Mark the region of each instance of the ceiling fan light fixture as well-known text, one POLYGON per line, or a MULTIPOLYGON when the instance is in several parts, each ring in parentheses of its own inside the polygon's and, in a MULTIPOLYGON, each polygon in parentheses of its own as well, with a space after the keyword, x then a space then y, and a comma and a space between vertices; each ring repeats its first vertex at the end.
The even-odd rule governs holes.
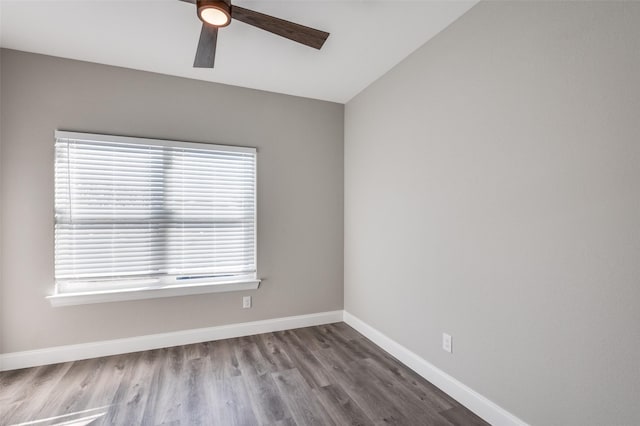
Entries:
POLYGON ((199 18, 203 23, 217 27, 224 27, 230 24, 231 20, 231 13, 229 4, 221 0, 197 0, 197 13, 199 18))

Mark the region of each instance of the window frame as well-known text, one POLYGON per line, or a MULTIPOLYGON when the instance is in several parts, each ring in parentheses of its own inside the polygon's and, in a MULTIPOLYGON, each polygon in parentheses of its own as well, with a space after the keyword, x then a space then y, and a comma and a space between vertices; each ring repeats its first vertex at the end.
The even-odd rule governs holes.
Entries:
MULTIPOLYGON (((257 267, 258 263, 257 254, 257 175, 258 169, 257 148, 252 147, 224 145, 122 136, 73 132, 56 130, 54 140, 69 139, 111 143, 138 144, 176 148, 205 149, 219 151, 251 153, 255 155, 254 160, 254 213, 253 252, 256 272, 244 275, 225 278, 203 278, 191 279, 183 283, 178 280, 168 280, 161 277, 151 283, 125 287, 104 288, 88 291, 60 291, 59 286, 55 282, 54 293, 46 297, 53 306, 61 306, 119 301, 144 299, 235 291, 255 290, 259 287, 261 280, 257 278, 257 267)), ((124 280, 118 280, 113 283, 121 284, 124 280)), ((55 255, 55 244, 52 251, 55 255)), ((54 189, 54 201, 56 196, 54 189)), ((54 229, 56 224, 54 217, 54 229)))

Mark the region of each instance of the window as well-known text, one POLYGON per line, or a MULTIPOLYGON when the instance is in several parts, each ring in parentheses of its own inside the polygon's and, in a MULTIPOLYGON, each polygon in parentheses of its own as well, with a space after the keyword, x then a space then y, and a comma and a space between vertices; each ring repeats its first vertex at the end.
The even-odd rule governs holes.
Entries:
POLYGON ((248 282, 257 286, 256 275, 256 149, 250 148, 62 132, 56 132, 55 159, 55 265, 56 297, 72 294, 159 289, 248 282))

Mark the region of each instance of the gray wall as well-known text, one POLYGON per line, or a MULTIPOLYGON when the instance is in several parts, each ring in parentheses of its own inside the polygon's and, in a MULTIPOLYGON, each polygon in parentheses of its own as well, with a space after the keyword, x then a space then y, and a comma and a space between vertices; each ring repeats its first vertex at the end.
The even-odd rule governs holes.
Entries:
MULTIPOLYGON (((2 157, 2 111, 2 95, 1 91, 2 71, 2 56, 0 53, 0 191, 2 186, 2 175, 1 171, 2 157)), ((0 243, 0 307, 2 307, 3 294, 2 283, 2 244, 0 243)), ((0 312, 0 354, 4 353, 3 352, 3 335, 2 316, 2 312, 0 312)), ((0 242, 2 241, 2 197, 0 192, 0 242)), ((2 12, 2 7, 0 3, 0 16, 2 12)))
POLYGON ((345 106, 345 309, 529 423, 543 425, 640 425, 640 142, 640 2, 482 2, 345 106), (440 348, 442 331, 453 335, 454 354, 447 354, 440 348))
POLYGON ((1 77, 2 162, 1 166, 2 234, 1 321, 4 353, 54 346, 342 309, 343 301, 343 105, 25 53, 3 50, 1 77), (241 310, 241 292, 54 308, 44 298, 53 291, 53 166, 54 129, 250 146, 258 147, 258 275, 266 280, 253 294, 253 309, 241 310))

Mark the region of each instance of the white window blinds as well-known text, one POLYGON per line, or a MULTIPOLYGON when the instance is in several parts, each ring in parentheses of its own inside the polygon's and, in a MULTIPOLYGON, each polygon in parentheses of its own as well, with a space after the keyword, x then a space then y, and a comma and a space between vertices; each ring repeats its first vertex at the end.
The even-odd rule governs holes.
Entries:
POLYGON ((172 284, 190 284, 203 281, 228 280, 256 277, 256 151, 252 148, 234 147, 60 132, 56 132, 55 159, 55 270, 57 289, 59 293, 172 284))

